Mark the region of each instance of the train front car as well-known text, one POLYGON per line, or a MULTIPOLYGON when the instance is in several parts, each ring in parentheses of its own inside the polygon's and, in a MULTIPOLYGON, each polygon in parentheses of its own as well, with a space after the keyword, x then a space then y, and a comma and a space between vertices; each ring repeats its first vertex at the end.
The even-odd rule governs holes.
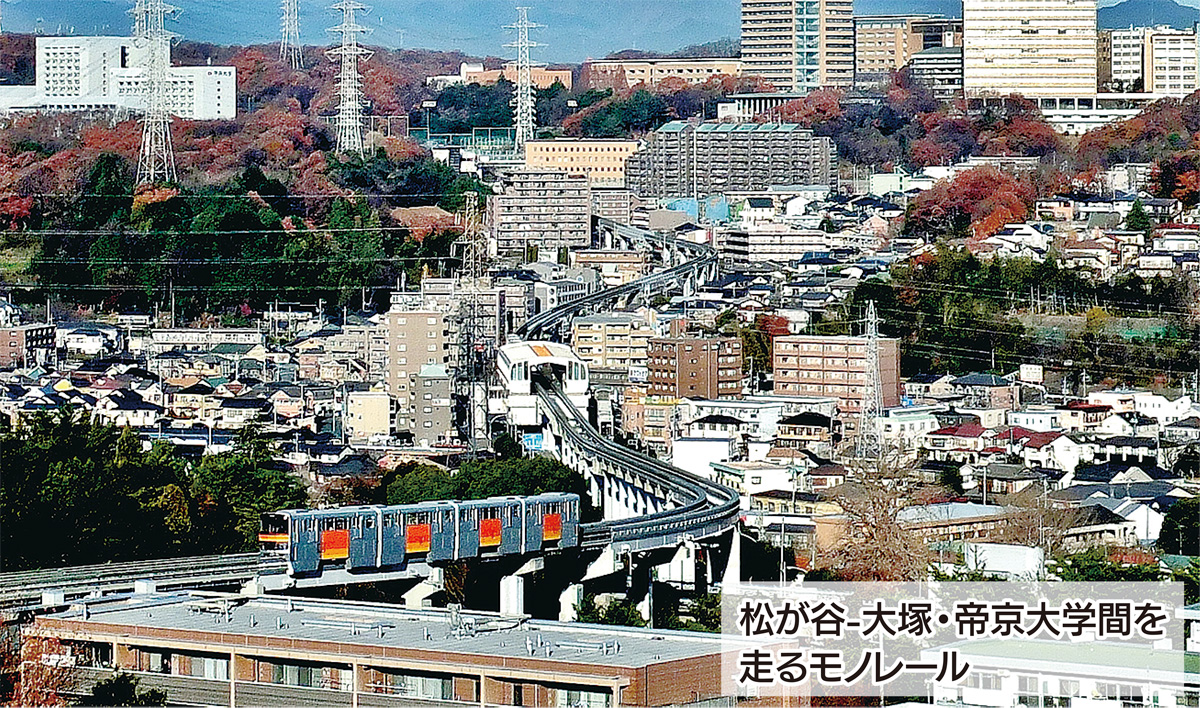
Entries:
POLYGON ((525 499, 525 542, 524 553, 535 553, 545 548, 566 548, 578 545, 579 495, 564 493, 546 493, 525 499))
POLYGON ((269 512, 260 515, 260 530, 258 536, 261 551, 268 553, 280 555, 287 555, 290 541, 290 520, 286 512, 269 512))

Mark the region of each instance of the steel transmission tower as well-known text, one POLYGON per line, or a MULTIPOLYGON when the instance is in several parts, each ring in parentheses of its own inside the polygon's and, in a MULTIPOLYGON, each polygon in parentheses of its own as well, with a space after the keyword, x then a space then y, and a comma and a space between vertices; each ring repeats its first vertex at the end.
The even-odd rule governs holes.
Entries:
POLYGON ((484 324, 480 288, 488 267, 488 241, 479 207, 480 194, 468 191, 464 196, 463 233, 457 244, 462 250, 462 264, 459 274, 462 293, 459 309, 460 331, 460 367, 457 376, 459 394, 465 398, 467 405, 466 431, 469 458, 476 455, 479 439, 487 437, 487 394, 488 375, 493 361, 494 339, 490 337, 484 324))
POLYGON ((362 123, 364 102, 359 65, 374 53, 358 45, 359 36, 369 33, 370 29, 357 23, 356 12, 366 12, 368 7, 354 0, 339 0, 330 8, 342 12, 342 23, 328 30, 341 35, 341 46, 328 51, 327 55, 331 60, 340 62, 338 85, 339 91, 339 105, 336 119, 337 151, 363 156, 365 149, 362 123))
POLYGON ((865 460, 878 459, 882 453, 882 443, 878 423, 883 398, 880 366, 879 333, 878 329, 879 323, 874 301, 868 301, 865 318, 866 360, 864 385, 856 447, 856 456, 865 460))
POLYGON ((302 50, 300 41, 299 18, 299 0, 282 0, 282 11, 280 55, 280 60, 289 65, 294 71, 303 68, 302 50))
POLYGON ((175 12, 177 8, 167 5, 161 0, 137 0, 135 11, 135 42, 145 50, 145 65, 143 81, 144 101, 143 131, 137 176, 137 185, 174 182, 177 178, 171 133, 171 117, 168 98, 171 45, 175 35, 165 29, 166 16, 175 12))
POLYGON ((519 155, 523 155, 526 143, 534 138, 535 130, 535 99, 532 75, 532 66, 530 58, 530 49, 541 46, 529 39, 529 30, 541 27, 528 21, 528 7, 518 7, 518 22, 505 28, 517 31, 517 41, 504 46, 517 49, 517 67, 518 77, 515 96, 513 100, 515 133, 514 140, 514 150, 519 155))

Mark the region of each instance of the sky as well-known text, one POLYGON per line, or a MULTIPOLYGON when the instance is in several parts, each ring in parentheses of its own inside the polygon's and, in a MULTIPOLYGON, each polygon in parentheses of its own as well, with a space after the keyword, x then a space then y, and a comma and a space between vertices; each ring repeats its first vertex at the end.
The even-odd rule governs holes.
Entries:
MULTIPOLYGON (((530 7, 530 19, 547 27, 533 32, 533 39, 545 45, 533 51, 535 61, 576 62, 626 48, 666 51, 739 34, 739 0, 555 0, 540 3, 535 0, 521 0, 530 7)), ((402 46, 444 50, 458 49, 475 56, 509 56, 513 51, 502 46, 514 38, 501 27, 515 20, 515 0, 362 0, 373 9, 360 21, 374 30, 365 42, 390 47, 402 46)), ((168 0, 181 8, 177 19, 170 28, 187 39, 222 44, 253 44, 279 41, 279 0, 168 0)), ((3 4, 3 28, 9 31, 33 31, 39 18, 46 34, 128 34, 130 22, 127 12, 134 0, 0 0, 3 4)), ((938 12, 957 15, 960 4, 955 0, 857 0, 856 11, 864 14, 898 12, 938 12)), ((302 38, 308 44, 329 44, 333 39, 324 29, 337 23, 332 13, 324 8, 333 0, 301 0, 302 38)), ((1184 4, 1200 6, 1200 0, 1181 0, 1184 4)), ((1101 0, 1100 5, 1113 5, 1119 0, 1101 0)))

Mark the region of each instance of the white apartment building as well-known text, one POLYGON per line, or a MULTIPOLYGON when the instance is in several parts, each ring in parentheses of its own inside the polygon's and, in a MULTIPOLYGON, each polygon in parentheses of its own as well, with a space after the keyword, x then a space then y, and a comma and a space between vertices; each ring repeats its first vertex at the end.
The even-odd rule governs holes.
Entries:
MULTIPOLYGON (((131 37, 37 37, 35 86, 0 86, 0 112, 140 110, 144 104, 142 89, 145 53, 131 37)), ((236 117, 236 68, 227 66, 195 66, 191 67, 172 67, 169 72, 168 107, 175 116, 193 120, 231 119, 236 117)))
POLYGON ((1125 29, 1112 29, 1111 68, 1111 80, 1125 91, 1133 91, 1136 82, 1144 81, 1143 64, 1146 35, 1152 28, 1133 27, 1125 29))
POLYGON ((966 96, 1021 94, 1031 98, 1094 96, 1097 92, 1097 49, 1096 0, 963 0, 964 41, 963 79, 966 96))
POLYGON ((741 0, 741 56, 743 73, 762 77, 782 91, 807 92, 823 86, 853 86, 855 71, 855 31, 852 0, 741 0))
POLYGON ((825 251, 831 247, 830 234, 818 229, 800 229, 781 223, 758 223, 734 230, 718 233, 718 250, 731 262, 749 263, 764 262, 790 262, 801 258, 806 254, 825 251))

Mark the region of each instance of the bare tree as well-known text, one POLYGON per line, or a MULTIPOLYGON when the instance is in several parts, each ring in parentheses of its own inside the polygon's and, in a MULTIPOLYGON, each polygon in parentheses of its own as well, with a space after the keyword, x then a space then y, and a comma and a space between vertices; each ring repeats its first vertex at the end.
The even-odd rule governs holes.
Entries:
POLYGON ((1041 485, 1033 485, 1026 489, 1006 496, 1000 500, 1013 511, 1006 518, 1006 523, 989 536, 990 541, 1042 548, 1048 558, 1066 552, 1071 530, 1078 525, 1082 513, 1076 508, 1060 508, 1049 504, 1041 485))
POLYGON ((911 467, 903 463, 901 456, 893 451, 884 453, 878 460, 855 460, 847 464, 848 482, 837 491, 835 499, 845 512, 845 523, 842 536, 831 548, 822 549, 819 565, 835 572, 841 578, 857 581, 920 581, 927 577, 931 555, 924 539, 904 526, 899 519, 900 510, 905 506, 906 492, 914 483, 911 467))

